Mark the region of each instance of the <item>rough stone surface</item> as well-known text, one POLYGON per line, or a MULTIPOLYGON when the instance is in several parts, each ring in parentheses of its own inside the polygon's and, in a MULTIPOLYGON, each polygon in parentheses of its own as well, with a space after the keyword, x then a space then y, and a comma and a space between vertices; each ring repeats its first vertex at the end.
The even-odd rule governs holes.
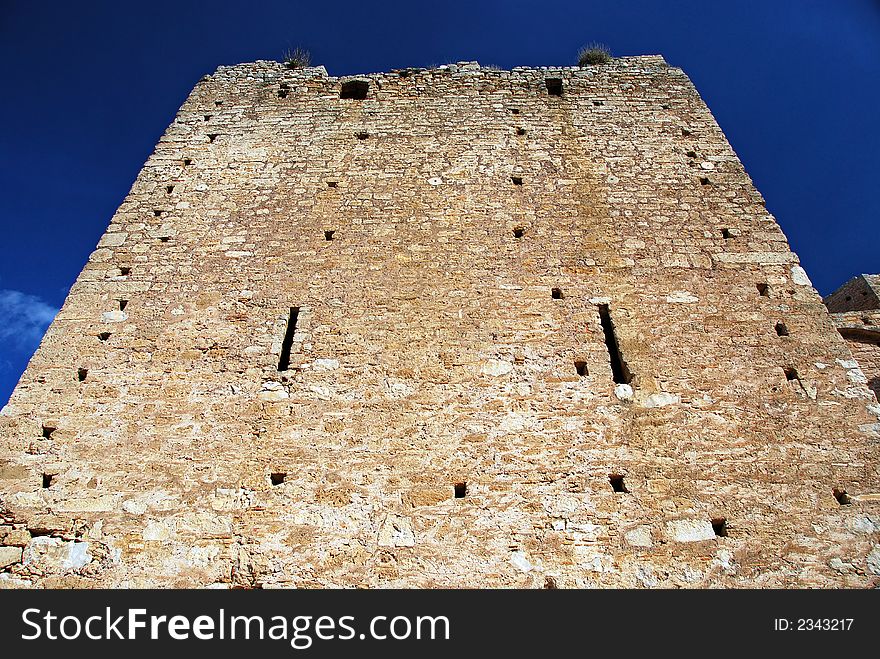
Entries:
POLYGON ((841 335, 849 345, 853 359, 837 362, 848 370, 848 379, 853 383, 866 384, 879 400, 880 398, 880 299, 877 294, 880 289, 880 275, 860 275, 847 283, 824 299, 826 305, 832 313, 831 317, 841 335))
POLYGON ((586 68, 489 70, 472 63, 357 77, 370 85, 366 100, 339 99, 341 81, 319 67, 293 71, 270 61, 223 68, 199 82, 149 158, 79 277, 0 417, 0 514, 3 587, 487 587, 640 587, 866 587, 877 584, 878 492, 877 400, 849 365, 854 358, 717 124, 684 73, 652 55, 586 68), (561 78, 563 96, 548 95, 545 78, 561 78), (725 517, 727 536, 716 537, 710 520, 725 517), (292 308, 298 309, 295 332, 287 327, 292 308), (841 506, 833 489, 852 497, 841 506))
POLYGON ((704 520, 675 520, 667 523, 667 529, 669 537, 673 540, 679 542, 694 542, 706 540, 712 540, 716 537, 711 522, 704 520))
POLYGON ((14 564, 20 562, 22 557, 22 549, 17 547, 8 546, 0 547, 0 568, 4 568, 14 564))

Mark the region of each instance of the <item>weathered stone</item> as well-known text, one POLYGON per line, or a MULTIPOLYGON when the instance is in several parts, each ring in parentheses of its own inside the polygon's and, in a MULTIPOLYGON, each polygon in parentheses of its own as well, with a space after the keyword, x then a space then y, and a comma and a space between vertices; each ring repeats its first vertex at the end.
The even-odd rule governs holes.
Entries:
POLYGON ((871 573, 876 575, 880 575, 880 545, 875 545, 867 557, 866 562, 868 568, 871 573))
POLYGON ((22 561, 22 550, 20 547, 4 546, 0 546, 0 569, 22 561))
POLYGON ((624 534, 625 539, 628 544, 635 547, 651 547, 653 543, 650 527, 639 527, 629 531, 624 534))
MULTIPOLYGON (((875 398, 880 399, 880 275, 860 275, 845 284, 823 300, 832 313, 831 317, 840 334, 846 342, 852 354, 853 359, 836 359, 837 364, 847 370, 847 377, 850 382, 857 385, 866 385, 874 394, 875 398)), ((877 410, 875 401, 869 401, 868 410, 880 418, 880 409, 877 410)))
POLYGON ((39 536, 32 539, 24 550, 22 561, 25 565, 33 565, 46 572, 54 572, 65 571, 83 567, 93 560, 89 552, 89 542, 67 541, 57 537, 47 536, 39 536))
POLYGON ((481 366, 481 373, 485 375, 496 376, 506 375, 513 370, 513 366, 510 362, 494 359, 490 359, 481 366))
POLYGON ((649 408, 656 407, 662 407, 675 404, 680 402, 680 395, 676 394, 672 394, 665 392, 660 392, 658 393, 650 394, 642 401, 642 405, 649 408))
POLYGON ((709 521, 699 520, 675 520, 667 523, 667 532, 672 539, 678 542, 694 542, 714 539, 716 537, 712 525, 709 521))
POLYGON ((29 542, 31 537, 29 532, 25 529, 17 529, 11 528, 5 529, 0 526, 0 545, 24 547, 29 542))
POLYGON ((390 514, 386 517, 379 530, 378 541, 378 546, 395 547, 411 547, 415 545, 415 539, 410 520, 407 518, 396 515, 390 514))
POLYGON ((870 389, 877 375, 872 338, 880 321, 870 308, 847 312, 840 340, 798 260, 685 73, 656 57, 638 57, 586 69, 562 67, 495 72, 470 63, 420 71, 362 76, 369 90, 364 100, 339 98, 341 82, 319 67, 293 71, 270 61, 221 68, 198 83, 145 165, 1 414, 0 487, 8 556, 26 561, 3 574, 28 574, 26 585, 175 587, 209 585, 511 587, 554 581, 571 586, 815 587, 874 585, 880 408, 870 389), (547 77, 563 80, 562 97, 548 94, 547 77))

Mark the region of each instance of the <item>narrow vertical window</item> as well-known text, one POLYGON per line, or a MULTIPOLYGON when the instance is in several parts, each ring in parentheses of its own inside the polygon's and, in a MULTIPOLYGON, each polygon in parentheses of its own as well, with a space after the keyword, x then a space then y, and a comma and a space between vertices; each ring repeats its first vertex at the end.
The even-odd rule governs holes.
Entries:
POLYGON ((563 82, 561 78, 546 78, 545 82, 548 94, 554 96, 562 96, 563 86, 563 82))
POLYGON ((621 353, 611 317, 608 305, 599 305, 599 312, 606 345, 609 355, 611 369, 615 383, 620 384, 628 384, 632 381, 633 377, 621 353))
POLYGON ((290 310, 285 335, 282 343, 282 347, 278 365, 278 371, 285 371, 289 369, 290 361, 290 355, 299 312, 299 307, 292 307, 290 310))

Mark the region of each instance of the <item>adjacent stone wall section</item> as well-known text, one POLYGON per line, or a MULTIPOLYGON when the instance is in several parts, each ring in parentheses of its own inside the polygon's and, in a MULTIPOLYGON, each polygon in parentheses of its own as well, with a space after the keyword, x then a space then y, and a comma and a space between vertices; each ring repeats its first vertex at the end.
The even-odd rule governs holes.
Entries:
POLYGON ((880 309, 880 275, 870 275, 864 274, 853 278, 838 289, 824 298, 824 302, 831 313, 880 309))
POLYGON ((880 295, 880 275, 869 275, 865 274, 854 278, 825 298, 825 304, 833 312, 831 316, 839 332, 847 342, 854 358, 860 368, 860 374, 854 373, 850 376, 859 379, 863 377, 868 386, 880 400, 880 295))

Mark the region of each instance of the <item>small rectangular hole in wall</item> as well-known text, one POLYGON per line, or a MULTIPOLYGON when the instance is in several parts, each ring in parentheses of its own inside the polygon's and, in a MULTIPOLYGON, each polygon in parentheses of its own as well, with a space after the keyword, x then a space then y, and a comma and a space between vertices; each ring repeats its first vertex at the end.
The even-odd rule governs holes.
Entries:
POLYGON ((97 335, 98 339, 103 342, 108 340, 110 338, 111 334, 110 332, 102 332, 97 335))
POLYGON ((546 78, 545 83, 548 94, 552 96, 561 96, 563 89, 563 82, 561 78, 546 78))
POLYGON ((289 369, 290 363, 290 355, 300 307, 290 307, 288 320, 278 365, 278 371, 285 371, 289 369))
POLYGON ((88 375, 88 369, 84 368, 78 368, 77 375, 78 381, 83 383, 86 379, 88 375))
POLYGON ((454 498, 465 498, 467 494, 467 486, 466 482, 458 482, 454 484, 454 498))
POLYGON ((551 289, 551 295, 552 299, 557 299, 555 300, 563 299, 563 292, 561 288, 555 287, 551 289))
POLYGON ((602 304, 598 308, 606 345, 609 356, 614 382, 618 384, 629 384, 633 378, 625 361, 622 356, 608 305, 602 304))
POLYGON ((522 185, 523 181, 522 177, 515 176, 511 176, 511 180, 514 185, 522 185))
POLYGON ((204 121, 207 122, 211 120, 213 115, 207 114, 205 115, 204 116, 204 121))
POLYGON ((368 82, 362 81, 347 81, 342 84, 340 92, 340 98, 343 99, 362 100, 366 99, 369 87, 368 82))
POLYGON ((511 108, 510 110, 512 114, 516 115, 520 114, 520 109, 516 108, 511 108))
POLYGON ((42 437, 45 439, 51 439, 52 434, 55 432, 56 428, 51 426, 43 425, 42 428, 42 437))
POLYGON ((327 184, 329 188, 336 188, 338 187, 338 183, 335 181, 328 181, 327 184))
POLYGON ((575 361, 574 365, 577 375, 581 377, 585 377, 589 375, 588 364, 584 361, 575 361))
POLYGON ((119 269, 121 277, 122 276, 129 276, 131 272, 131 267, 123 266, 122 265, 119 269))
POLYGON ((524 228, 520 227, 516 227, 513 229, 513 233, 514 237, 518 239, 523 237, 524 233, 524 228))
POLYGON ((722 517, 719 517, 711 519, 711 523, 714 532, 717 537, 727 537, 728 533, 728 527, 726 518, 722 517))
POLYGON ((783 370, 785 374, 787 381, 796 381, 800 380, 799 375, 796 369, 792 367, 784 367, 783 370))
POLYGON ((275 486, 279 485, 285 482, 287 476, 287 472, 274 472, 270 474, 270 480, 272 485, 275 486))
POLYGON ((324 237, 326 241, 330 241, 334 240, 334 238, 335 230, 325 230, 324 233, 324 237))
POLYGON ((356 135, 357 139, 362 141, 365 140, 369 138, 369 133, 364 131, 363 131, 356 133, 356 135))
POLYGON ((619 474, 609 474, 609 481, 611 485, 614 492, 619 493, 628 493, 629 491, 626 486, 624 480, 624 476, 619 474))
POLYGON ((757 283, 756 287, 760 296, 769 297, 769 285, 765 283, 757 283))
POLYGON ((604 102, 603 101, 595 100, 591 103, 595 106, 603 106, 604 104, 604 102))
POLYGON ((160 242, 165 243, 169 242, 170 238, 169 236, 162 236, 159 238, 160 242))
POLYGON ((290 92, 290 86, 286 83, 281 83, 279 87, 278 93, 278 97, 283 99, 287 97, 290 92))
POLYGON ((710 185, 710 179, 706 177, 702 177, 698 180, 700 180, 700 184, 704 186, 709 185, 710 185))
POLYGON ((786 325, 781 322, 776 322, 775 329, 778 336, 789 336, 789 332, 786 325))
POLYGON ((517 128, 516 130, 516 134, 520 136, 522 136, 526 134, 526 129, 522 128, 517 128))
POLYGON ((832 491, 833 495, 837 501, 841 505, 848 505, 852 503, 851 497, 847 493, 845 489, 834 488, 832 491))
POLYGON ((155 217, 161 217, 163 213, 163 211, 159 210, 154 210, 153 213, 155 217))
POLYGON ((165 187, 166 194, 172 194, 174 187, 173 185, 169 185, 165 187))
POLYGON ((128 304, 128 301, 123 299, 119 299, 121 300, 118 300, 119 305, 119 309, 120 311, 124 311, 128 304))
POLYGON ((723 229, 722 230, 722 236, 724 239, 728 239, 732 238, 732 236, 730 230, 726 228, 725 228, 723 229))
POLYGON ((208 139, 209 143, 213 143, 215 141, 219 134, 208 134, 208 139))
POLYGON ((192 165, 193 162, 192 159, 187 158, 183 160, 183 164, 185 168, 186 167, 192 165))
POLYGON ((215 106, 219 106, 223 105, 223 100, 215 100, 215 106))
POLYGON ((42 488, 48 488, 52 485, 55 474, 42 473, 42 488))

